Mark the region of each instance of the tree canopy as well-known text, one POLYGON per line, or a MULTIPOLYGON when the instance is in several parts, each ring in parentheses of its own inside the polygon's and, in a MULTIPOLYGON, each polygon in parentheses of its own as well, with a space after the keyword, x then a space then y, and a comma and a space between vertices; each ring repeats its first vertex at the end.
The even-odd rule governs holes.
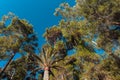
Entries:
POLYGON ((46 29, 45 33, 43 35, 46 41, 42 48, 43 49, 39 48, 39 52, 38 56, 35 51, 36 48, 37 50, 37 38, 34 32, 32 25, 29 24, 26 20, 22 20, 15 16, 10 17, 8 18, 12 19, 11 24, 7 26, 4 24, 6 20, 6 17, 3 17, 3 21, 1 22, 0 23, 0 59, 4 59, 10 57, 9 62, 11 63, 8 63, 6 68, 1 69, 2 74, 1 78, 7 78, 11 80, 17 80, 15 79, 25 80, 23 79, 30 80, 120 80, 120 45, 120 4, 119 0, 76 0, 76 4, 73 6, 71 6, 67 3, 62 3, 56 10, 54 14, 57 16, 62 16, 62 18, 59 22, 59 24, 46 29), (8 56, 9 55, 14 55, 17 53, 27 53, 20 58, 12 61, 12 57, 8 56), (97 54, 94 49, 100 49, 104 50, 104 54, 97 54), (74 49, 74 51, 71 56, 70 54, 69 56, 69 51, 73 51, 74 49), (14 71, 11 74, 10 71, 14 71))

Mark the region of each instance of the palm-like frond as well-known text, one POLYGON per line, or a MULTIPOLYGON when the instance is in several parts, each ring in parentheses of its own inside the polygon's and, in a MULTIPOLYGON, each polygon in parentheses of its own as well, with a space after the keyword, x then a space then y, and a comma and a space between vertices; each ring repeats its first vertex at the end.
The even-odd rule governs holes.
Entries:
POLYGON ((48 67, 47 70, 48 69, 51 75, 55 78, 56 78, 54 74, 54 73, 53 69, 57 71, 59 71, 66 68, 62 67, 64 66, 59 66, 58 63, 64 59, 59 56, 60 55, 59 51, 58 51, 50 45, 46 44, 48 45, 43 46, 41 53, 39 55, 33 54, 33 55, 37 60, 38 58, 39 67, 40 65, 41 69, 43 69, 45 72, 46 68, 47 67, 48 67))

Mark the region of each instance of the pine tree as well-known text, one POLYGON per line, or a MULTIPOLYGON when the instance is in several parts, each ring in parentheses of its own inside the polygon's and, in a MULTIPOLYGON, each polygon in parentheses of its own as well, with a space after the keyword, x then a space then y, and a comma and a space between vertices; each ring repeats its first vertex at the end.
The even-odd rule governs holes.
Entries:
POLYGON ((3 69, 0 73, 0 78, 1 78, 3 74, 4 76, 4 72, 6 72, 6 70, 12 61, 14 57, 17 53, 22 53, 22 54, 27 52, 27 53, 32 51, 33 53, 35 49, 36 46, 37 48, 37 38, 34 32, 32 25, 27 22, 26 20, 20 19, 16 16, 11 13, 10 13, 7 15, 3 16, 3 18, 1 22, 2 23, 0 31, 0 48, 1 46, 0 51, 1 49, 0 55, 1 53, 0 57, 2 55, 8 55, 7 59, 8 57, 9 59, 6 65, 5 65, 3 69), (6 20, 10 20, 11 21, 9 25, 7 26, 6 24, 5 26, 6 20))

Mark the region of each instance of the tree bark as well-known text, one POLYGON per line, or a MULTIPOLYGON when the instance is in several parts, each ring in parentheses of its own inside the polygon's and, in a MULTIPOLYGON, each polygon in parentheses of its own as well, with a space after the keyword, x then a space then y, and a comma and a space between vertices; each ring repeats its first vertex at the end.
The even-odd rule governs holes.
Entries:
POLYGON ((0 79, 1 79, 3 74, 11 62, 15 55, 15 53, 13 53, 8 62, 0 73, 0 79))
POLYGON ((44 75, 43 80, 49 80, 49 70, 47 69, 44 70, 44 75))

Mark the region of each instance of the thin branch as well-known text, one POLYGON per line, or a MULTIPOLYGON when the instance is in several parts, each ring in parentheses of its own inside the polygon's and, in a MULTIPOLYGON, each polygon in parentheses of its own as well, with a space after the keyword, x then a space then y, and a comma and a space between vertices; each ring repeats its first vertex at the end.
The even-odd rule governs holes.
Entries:
POLYGON ((12 53, 12 55, 9 60, 8 62, 0 73, 0 79, 1 79, 3 74, 11 62, 15 55, 15 53, 12 53))
POLYGON ((31 74, 40 70, 44 70, 41 68, 37 68, 33 70, 32 69, 31 74))

